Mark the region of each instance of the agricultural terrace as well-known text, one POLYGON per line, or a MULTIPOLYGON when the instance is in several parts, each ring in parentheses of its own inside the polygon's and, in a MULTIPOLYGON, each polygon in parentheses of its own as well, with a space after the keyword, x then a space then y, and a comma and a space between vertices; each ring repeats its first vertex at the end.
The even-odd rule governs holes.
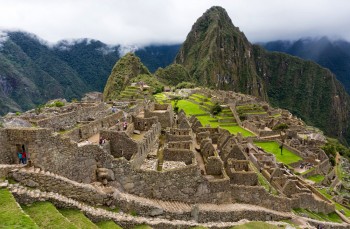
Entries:
MULTIPOLYGON (((230 109, 225 107, 222 108, 221 112, 213 116, 210 112, 212 108, 215 104, 212 100, 204 95, 200 94, 193 94, 187 99, 183 99, 176 101, 172 100, 172 107, 178 106, 179 110, 183 109, 186 114, 190 116, 192 115, 196 116, 203 126, 220 127, 229 131, 233 134, 237 134, 240 132, 244 137, 255 136, 251 132, 239 126, 236 121, 230 109)), ((164 101, 164 94, 163 93, 155 95, 156 101, 164 101)))
POLYGON ((266 151, 267 152, 269 152, 275 155, 277 161, 281 162, 288 165, 299 161, 303 159, 302 158, 283 147, 282 154, 281 153, 280 145, 276 142, 274 141, 270 141, 268 142, 254 142, 254 144, 260 147, 266 151))

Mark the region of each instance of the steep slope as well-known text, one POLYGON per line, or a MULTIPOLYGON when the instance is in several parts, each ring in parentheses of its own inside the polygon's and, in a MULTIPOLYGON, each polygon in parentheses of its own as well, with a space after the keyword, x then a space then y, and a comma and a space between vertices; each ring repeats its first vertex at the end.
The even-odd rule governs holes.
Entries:
POLYGON ((11 40, 20 47, 23 51, 33 62, 37 66, 44 71, 54 79, 60 85, 51 85, 49 90, 62 90, 62 95, 59 91, 60 96, 68 98, 80 97, 83 93, 88 91, 87 87, 82 81, 76 71, 73 69, 66 63, 55 56, 52 51, 49 47, 41 43, 38 38, 32 36, 21 32, 12 32, 8 34, 11 40))
POLYGON ((213 7, 208 10, 196 21, 186 39, 175 59, 175 63, 183 65, 199 84, 205 86, 213 86, 218 89, 233 90, 261 97, 266 98, 265 90, 256 72, 255 64, 251 55, 252 47, 245 36, 238 28, 234 26, 226 11, 220 7, 213 7))
POLYGON ((296 56, 300 57, 307 60, 311 60, 316 62, 324 67, 328 68, 335 74, 337 78, 344 86, 348 93, 350 92, 350 43, 346 41, 340 40, 332 41, 326 37, 323 37, 318 39, 304 38, 293 42, 291 41, 273 41, 265 43, 259 44, 268 50, 272 51, 276 51, 283 52, 296 56))
POLYGON ((219 89, 232 90, 257 96, 270 101, 274 105, 288 109, 303 118, 310 124, 314 125, 324 130, 326 134, 350 141, 350 136, 349 132, 350 124, 348 120, 350 116, 350 101, 349 96, 331 72, 312 62, 303 60, 286 54, 265 51, 262 47, 251 45, 241 31, 233 25, 225 10, 220 7, 212 7, 199 18, 193 26, 177 56, 175 62, 183 65, 200 85, 208 86, 212 85, 219 89))
POLYGON ((119 95, 121 91, 125 89, 130 82, 132 78, 136 78, 139 75, 148 75, 151 77, 153 77, 147 68, 142 64, 140 59, 132 53, 128 53, 117 62, 113 68, 111 73, 107 81, 103 94, 104 100, 108 100, 115 99, 119 95))
POLYGON ((64 40, 55 45, 53 51, 60 59, 64 61, 73 69, 78 73, 81 80, 88 86, 89 90, 94 91, 102 91, 106 83, 109 74, 113 66, 120 57, 119 52, 119 46, 109 46, 97 40, 81 39, 83 40, 79 40, 70 42, 64 40))
POLYGON ((344 88, 341 84, 329 70, 321 67, 313 62, 304 60, 281 53, 273 52, 268 52, 258 46, 254 46, 254 55, 259 76, 264 80, 264 84, 267 89, 269 100, 273 105, 288 109, 293 113, 304 119, 308 124, 316 126, 320 128, 330 135, 349 139, 348 131, 350 124, 348 120, 350 112, 350 99, 344 88))
POLYGON ((179 43, 175 45, 152 45, 141 48, 135 51, 135 56, 136 54, 140 58, 142 62, 152 73, 156 71, 159 67, 164 68, 173 62, 177 53, 178 53, 180 47, 179 43))
POLYGON ((178 84, 182 82, 188 81, 192 81, 191 77, 187 71, 182 65, 176 64, 172 64, 164 68, 157 68, 159 69, 155 72, 155 76, 162 82, 169 85, 175 86, 178 84))

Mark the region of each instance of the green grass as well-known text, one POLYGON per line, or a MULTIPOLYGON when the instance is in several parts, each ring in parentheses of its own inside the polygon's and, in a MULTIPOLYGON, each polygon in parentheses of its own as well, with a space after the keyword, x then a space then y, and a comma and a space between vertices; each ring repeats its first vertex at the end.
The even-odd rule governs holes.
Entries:
POLYGON ((316 183, 322 182, 324 178, 324 176, 320 175, 313 175, 315 176, 311 176, 306 179, 308 179, 315 182, 316 183))
MULTIPOLYGON (((208 114, 206 115, 196 116, 203 126, 209 125, 214 128, 218 127, 219 126, 224 129, 228 130, 231 134, 235 134, 236 135, 240 132, 244 137, 253 136, 254 136, 254 134, 243 128, 237 125, 229 125, 226 123, 220 123, 220 125, 217 121, 217 118, 211 117, 209 113, 208 112, 201 109, 200 106, 190 101, 186 100, 179 100, 177 105, 179 108, 179 110, 183 109, 187 115, 189 115, 208 114)), ((172 104, 174 105, 174 103, 172 100, 172 104)))
POLYGON ((340 223, 344 222, 342 220, 335 212, 327 214, 322 213, 318 213, 310 211, 306 209, 302 209, 298 208, 299 209, 293 209, 294 212, 300 215, 304 215, 305 214, 310 218, 323 221, 326 221, 340 223))
POLYGON ((118 225, 113 221, 102 221, 95 224, 97 225, 97 226, 102 229, 121 229, 123 228, 118 225))
POLYGON ((231 229, 280 229, 281 227, 274 225, 263 222, 249 222, 244 224, 232 227, 231 229))
POLYGON ((132 228, 135 229, 153 229, 153 228, 147 225, 146 225, 142 224, 144 225, 138 225, 132 228))
POLYGON ((281 151, 277 142, 273 141, 270 142, 254 142, 254 144, 260 147, 266 151, 267 152, 269 152, 275 155, 277 160, 285 164, 291 164, 299 161, 303 159, 285 148, 283 148, 282 154, 281 156, 281 151))
POLYGON ((16 201, 11 193, 11 192, 6 189, 0 189, 0 228, 19 228, 17 229, 24 228, 39 228, 31 218, 22 211, 16 202, 16 201))
POLYGON ((61 228, 70 229, 77 229, 77 227, 66 218, 56 209, 54 205, 48 202, 36 202, 29 206, 22 206, 23 210, 33 219, 40 228, 61 229, 61 228))
POLYGON ((326 189, 318 189, 319 192, 325 197, 334 203, 335 205, 336 210, 339 210, 337 211, 343 210, 345 214, 346 217, 350 217, 350 209, 346 208, 340 204, 332 200, 332 196, 329 194, 328 194, 326 189))
MULTIPOLYGON (((200 106, 196 104, 187 100, 179 100, 177 105, 179 108, 179 112, 182 108, 185 111, 186 115, 190 115, 202 114, 207 113, 199 107, 200 106)), ((172 101, 172 104, 174 108, 174 101, 172 101)))
POLYGON ((93 223, 80 211, 76 209, 60 209, 59 212, 70 221, 79 228, 90 229, 98 229, 98 227, 93 223))

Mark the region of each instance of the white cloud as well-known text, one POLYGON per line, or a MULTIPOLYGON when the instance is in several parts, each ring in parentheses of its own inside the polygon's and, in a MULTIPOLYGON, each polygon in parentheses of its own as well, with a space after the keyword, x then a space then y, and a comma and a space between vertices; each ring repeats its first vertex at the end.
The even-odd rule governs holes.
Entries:
POLYGON ((6 42, 8 38, 7 32, 5 31, 1 31, 0 29, 0 50, 3 46, 4 42, 6 42))
POLYGON ((350 32, 347 28, 350 20, 350 1, 346 0, 263 0, 147 0, 64 0, 56 1, 34 0, 0 0, 0 28, 7 29, 21 29, 36 34, 51 43, 62 39, 93 38, 110 44, 137 45, 141 46, 145 44, 156 43, 178 43, 184 41, 193 24, 205 11, 213 5, 220 5, 227 10, 234 24, 239 27, 247 36, 250 41, 263 41, 279 39, 294 39, 306 36, 323 36, 340 37, 350 40, 350 32))

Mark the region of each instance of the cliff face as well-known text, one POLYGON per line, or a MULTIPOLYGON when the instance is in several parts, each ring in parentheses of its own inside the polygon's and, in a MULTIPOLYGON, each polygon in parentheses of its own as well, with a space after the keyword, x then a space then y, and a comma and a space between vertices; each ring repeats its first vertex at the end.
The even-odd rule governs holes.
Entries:
POLYGON ((312 62, 303 60, 289 55, 275 52, 269 52, 260 47, 250 44, 243 33, 233 25, 225 10, 220 7, 212 7, 199 18, 193 26, 177 56, 175 62, 183 65, 194 78, 197 83, 204 86, 213 86, 219 89, 232 90, 257 96, 269 101, 274 105, 287 109, 304 119, 311 125, 321 128, 326 134, 350 141, 350 136, 349 132, 350 124, 348 120, 350 116, 350 98, 342 86, 330 71, 312 62))
POLYGON ((126 86, 130 84, 130 80, 140 75, 147 75, 151 76, 151 74, 147 68, 141 62, 140 58, 131 53, 128 53, 117 62, 113 68, 111 73, 107 81, 103 94, 104 100, 115 99, 126 86))
POLYGON ((191 31, 188 35, 177 56, 174 63, 182 64, 200 85, 207 86, 213 86, 219 89, 240 91, 241 92, 254 95, 259 97, 266 98, 265 90, 256 72, 254 60, 252 57, 252 46, 248 41, 244 34, 240 32, 238 28, 233 25, 231 20, 225 10, 220 7, 212 7, 203 14, 192 27, 191 31))

